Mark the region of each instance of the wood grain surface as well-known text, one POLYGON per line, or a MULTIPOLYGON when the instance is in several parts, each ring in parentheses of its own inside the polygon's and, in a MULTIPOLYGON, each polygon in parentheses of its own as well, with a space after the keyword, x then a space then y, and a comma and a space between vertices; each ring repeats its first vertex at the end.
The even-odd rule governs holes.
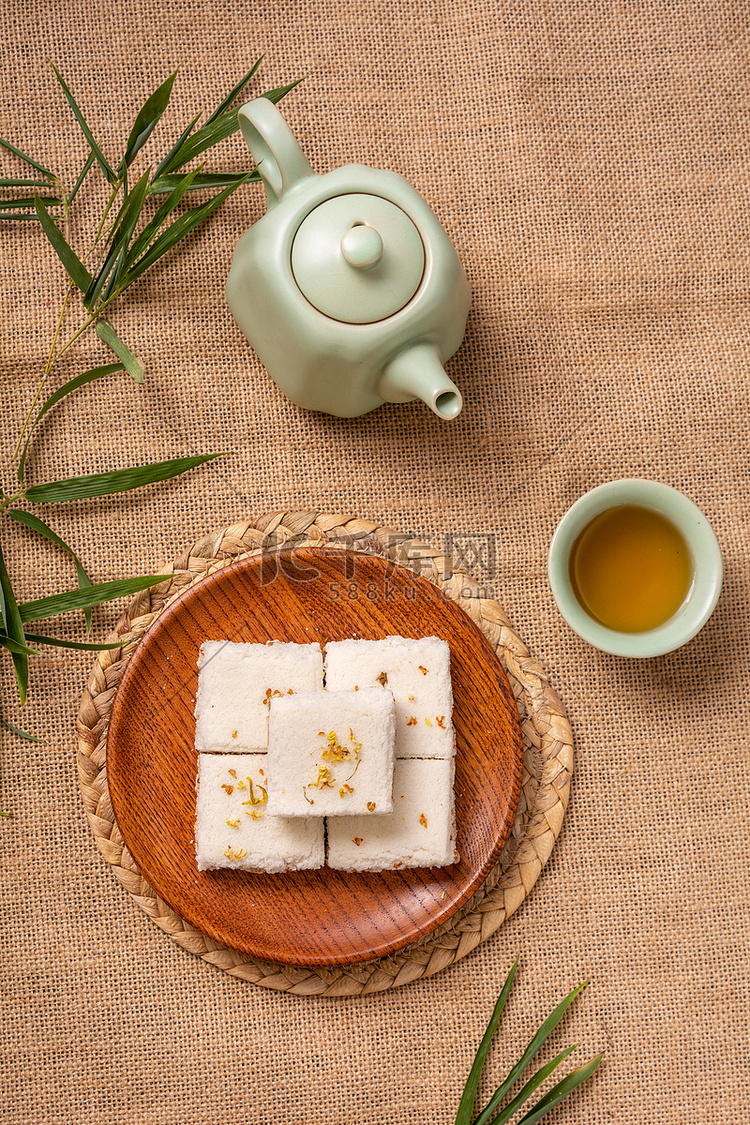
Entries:
POLYGON ((433 931, 467 900, 491 870, 510 832, 519 797, 522 772, 522 741, 517 709, 502 666, 486 639, 466 614, 431 583, 380 557, 335 549, 304 548, 243 559, 194 584, 159 616, 131 657, 113 702, 107 745, 108 784, 118 826, 140 870, 166 902, 210 938, 253 956, 289 965, 330 966, 358 963, 395 952, 433 931), (325 642, 353 637, 375 639, 395 634, 409 637, 440 636, 450 644, 457 751, 455 794, 460 861, 450 867, 374 873, 345 873, 327 869, 271 875, 232 871, 198 872, 194 852, 195 783, 197 768, 194 715, 198 651, 203 640, 325 642))

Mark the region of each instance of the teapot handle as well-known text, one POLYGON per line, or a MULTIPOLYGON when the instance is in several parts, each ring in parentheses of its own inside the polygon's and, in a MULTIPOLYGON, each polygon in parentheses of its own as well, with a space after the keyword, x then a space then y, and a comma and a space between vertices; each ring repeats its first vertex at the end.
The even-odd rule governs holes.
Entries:
POLYGON ((238 114, 241 130, 266 188, 268 210, 278 203, 284 194, 299 182, 316 174, 298 144, 292 132, 276 106, 266 98, 260 97, 247 103, 240 108, 238 114))

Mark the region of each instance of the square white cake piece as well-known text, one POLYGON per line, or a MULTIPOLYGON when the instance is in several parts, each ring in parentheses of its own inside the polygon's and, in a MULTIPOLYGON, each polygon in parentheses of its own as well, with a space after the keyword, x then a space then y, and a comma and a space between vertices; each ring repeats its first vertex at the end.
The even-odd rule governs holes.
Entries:
POLYGON ((329 643, 326 647, 325 672, 327 690, 358 689, 380 685, 392 692, 396 706, 396 758, 452 758, 455 753, 455 739, 452 721, 453 697, 450 668, 450 649, 448 643, 436 637, 428 637, 416 640, 399 637, 388 637, 383 640, 347 640, 329 643))
POLYGON ((268 743, 268 713, 271 699, 298 690, 321 690, 323 685, 323 657, 320 645, 279 642, 261 644, 206 640, 201 646, 198 663, 199 672, 195 711, 196 721, 196 748, 200 751, 232 753, 239 751, 266 750, 268 743))
POLYGON ((394 808, 391 814, 330 819, 327 823, 327 863, 331 868, 355 871, 374 871, 415 867, 437 867, 449 865, 457 861, 454 804, 454 759, 402 759, 396 761, 394 776, 394 808))
POLYGON ((220 868, 261 871, 275 873, 292 870, 314 869, 323 866, 325 850, 323 821, 311 818, 306 819, 269 816, 267 812, 267 754, 199 754, 195 836, 198 871, 220 868))
POLYGON ((274 815, 305 817, 343 816, 355 813, 366 815, 392 809, 395 718, 395 706, 391 694, 378 687, 355 692, 302 692, 272 699, 270 708, 268 765, 269 787, 269 811, 274 815))

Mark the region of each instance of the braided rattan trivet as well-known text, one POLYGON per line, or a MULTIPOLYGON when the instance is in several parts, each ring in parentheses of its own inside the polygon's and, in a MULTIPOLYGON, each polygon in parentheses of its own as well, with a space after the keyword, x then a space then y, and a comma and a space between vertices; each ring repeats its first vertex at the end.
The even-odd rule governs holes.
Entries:
POLYGON ((295 512, 271 514, 237 523, 197 542, 174 561, 171 579, 135 597, 110 640, 122 639, 121 648, 102 651, 97 657, 80 707, 78 722, 79 778, 85 808, 100 851, 137 905, 182 947, 236 977, 270 988, 299 995, 357 995, 386 990, 435 973, 458 961, 491 935, 519 907, 538 878, 559 833, 567 805, 573 766, 572 734, 562 706, 541 668, 514 632, 498 602, 485 598, 477 582, 428 545, 375 523, 338 514, 295 512), (505 668, 518 705, 524 737, 524 771, 520 801, 511 836, 491 874, 473 898, 441 928, 392 957, 341 968, 307 969, 269 963, 228 949, 195 930, 160 899, 139 872, 119 832, 109 798, 106 775, 106 736, 112 699, 127 662, 142 635, 167 603, 198 579, 240 557, 289 545, 339 546, 384 556, 434 582, 471 617, 494 647, 505 668))

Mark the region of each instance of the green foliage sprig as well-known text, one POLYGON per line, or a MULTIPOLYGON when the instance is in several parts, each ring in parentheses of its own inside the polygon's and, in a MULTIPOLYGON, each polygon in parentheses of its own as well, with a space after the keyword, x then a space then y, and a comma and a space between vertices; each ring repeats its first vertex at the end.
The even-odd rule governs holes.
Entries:
MULTIPOLYGON (((517 1093, 501 1107, 501 1103, 560 1022, 573 1001, 586 986, 586 982, 574 988, 546 1019, 531 1039, 522 1055, 512 1067, 485 1107, 472 1121, 480 1078, 489 1052, 490 1046, 509 996, 519 961, 517 957, 505 981, 478 1049, 461 1098, 454 1125, 507 1125, 557 1068, 575 1050, 577 1045, 568 1046, 535 1072, 517 1093)), ((600 1053, 584 1065, 572 1071, 555 1085, 520 1118, 516 1118, 517 1125, 534 1125, 595 1072, 603 1058, 600 1053)))
MULTIPOLYGON (((0 647, 12 658, 21 704, 27 699, 30 660, 42 644, 82 649, 102 649, 103 643, 69 641, 28 631, 29 623, 82 609, 90 632, 92 606, 142 590, 167 576, 151 575, 94 585, 76 553, 50 526, 27 508, 39 504, 56 504, 116 494, 175 477, 221 454, 213 453, 28 485, 25 474, 33 436, 44 417, 62 400, 84 386, 124 371, 138 383, 144 380, 144 364, 116 332, 107 314, 123 294, 209 217, 241 186, 258 178, 257 170, 210 172, 193 163, 239 129, 237 102, 261 65, 260 57, 203 122, 198 113, 153 164, 133 182, 132 166, 168 108, 176 70, 151 94, 137 114, 119 160, 109 160, 95 137, 63 76, 53 64, 54 75, 90 150, 70 190, 58 174, 2 137, 0 145, 26 166, 25 174, 0 178, 0 189, 14 193, 0 202, 0 220, 36 222, 67 273, 68 282, 40 380, 21 427, 13 452, 19 487, 10 494, 0 489, 0 513, 5 520, 2 535, 21 524, 71 557, 79 588, 23 604, 16 599, 0 545, 0 647), (86 370, 49 392, 55 367, 81 337, 91 330, 112 351, 114 362, 86 370), (82 188, 92 169, 98 170, 109 189, 99 217, 88 225, 88 245, 80 250, 77 223, 82 188), (200 194, 201 200, 191 205, 188 200, 200 194)), ((277 103, 297 82, 260 94, 277 103)), ((36 738, 1 718, 1 723, 22 737, 36 738)))

